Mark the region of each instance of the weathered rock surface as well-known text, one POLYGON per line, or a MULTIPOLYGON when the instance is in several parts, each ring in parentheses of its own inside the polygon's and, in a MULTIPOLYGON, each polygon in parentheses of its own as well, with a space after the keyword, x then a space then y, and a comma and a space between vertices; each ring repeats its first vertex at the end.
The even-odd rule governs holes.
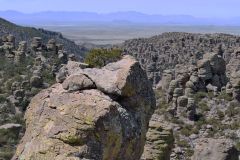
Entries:
MULTIPOLYGON (((214 95, 217 95, 227 83, 226 70, 226 65, 224 60, 221 56, 216 53, 207 53, 203 55, 203 59, 197 61, 197 65, 182 65, 180 64, 176 65, 175 69, 172 69, 171 72, 168 70, 164 71, 163 78, 160 82, 159 88, 160 88, 167 93, 166 96, 167 102, 171 104, 169 110, 173 115, 180 116, 187 112, 186 116, 189 120, 193 120, 196 112, 196 106, 194 98, 194 94, 198 92, 213 92, 214 95)), ((238 96, 237 87, 235 87, 235 90, 231 92, 235 93, 236 100, 238 96)))
POLYGON ((238 160, 238 152, 235 147, 234 149, 233 143, 231 140, 227 139, 217 139, 206 138, 202 139, 199 139, 194 151, 194 156, 193 154, 192 160, 238 160))
POLYGON ((70 76, 63 82, 62 86, 65 90, 74 91, 82 90, 87 89, 92 89, 96 88, 94 82, 85 75, 83 74, 80 74, 76 75, 72 75, 70 76))
MULTIPOLYGON (((188 160, 196 152, 200 154, 198 151, 194 150, 196 142, 202 138, 214 138, 214 142, 204 145, 206 149, 208 145, 212 147, 210 152, 214 152, 215 149, 219 151, 219 156, 211 153, 207 155, 203 152, 199 159, 203 160, 212 159, 221 159, 221 151, 226 152, 227 156, 227 150, 221 150, 216 146, 220 146, 222 139, 232 139, 234 145, 239 146, 239 124, 240 80, 240 59, 239 36, 228 35, 224 34, 203 34, 181 33, 174 32, 170 33, 164 33, 160 35, 149 38, 140 38, 126 41, 122 46, 126 54, 132 55, 138 59, 142 67, 146 70, 148 77, 153 84, 159 91, 156 92, 160 103, 158 114, 164 116, 164 120, 172 124, 173 128, 173 132, 175 140, 170 159, 173 160, 188 160)), ((154 144, 157 140, 157 138, 148 143, 144 146, 149 148, 144 150, 144 156, 147 155, 149 159, 155 159, 160 152, 158 143, 154 144)), ((150 127, 148 136, 156 132, 150 127)))
MULTIPOLYGON (((54 159, 61 160, 94 159, 98 160, 102 159, 106 160, 125 159, 133 160, 140 159, 142 154, 149 120, 156 106, 154 94, 146 75, 138 63, 131 56, 125 56, 120 62, 112 63, 101 69, 81 69, 75 66, 75 73, 74 68, 68 69, 68 76, 62 84, 58 83, 43 91, 32 99, 25 115, 26 123, 26 132, 21 142, 13 159, 36 160, 54 159), (81 84, 80 86, 90 86, 83 83, 87 79, 92 81, 96 86, 91 85, 91 89, 79 86, 79 90, 65 90, 64 83, 70 84, 71 80, 75 83, 81 84), (77 80, 70 78, 74 75, 81 75, 77 80)), ((68 68, 68 65, 64 67, 68 68)))
POLYGON ((144 150, 141 160, 169 160, 170 158, 171 150, 173 147, 174 141, 173 132, 171 126, 170 126, 161 120, 161 119, 158 114, 154 114, 151 119, 150 123, 149 124, 149 129, 147 133, 147 138, 146 143, 144 147, 144 150))
MULTIPOLYGON (((164 73, 163 71, 166 70, 173 69, 177 64, 181 64, 185 66, 190 65, 196 65, 198 60, 202 59, 205 53, 213 52, 224 58, 226 64, 230 64, 231 66, 230 60, 233 55, 230 54, 239 47, 239 37, 237 36, 225 34, 199 34, 176 32, 168 32, 160 35, 154 36, 150 38, 140 38, 126 41, 122 46, 123 50, 128 54, 135 56, 138 60, 143 68, 145 69, 150 80, 156 86, 163 77, 164 73)), ((201 71, 207 79, 212 76, 208 72, 209 66, 208 62, 202 64, 205 66, 201 71)), ((223 61, 218 59, 216 55, 212 57, 207 57, 213 61, 212 66, 216 62, 219 64, 223 63, 223 61)), ((222 65, 215 65, 214 72, 215 73, 225 72, 221 69, 222 65)), ((240 63, 232 59, 231 62, 234 62, 235 65, 240 63)), ((239 58, 239 51, 238 56, 239 58)))

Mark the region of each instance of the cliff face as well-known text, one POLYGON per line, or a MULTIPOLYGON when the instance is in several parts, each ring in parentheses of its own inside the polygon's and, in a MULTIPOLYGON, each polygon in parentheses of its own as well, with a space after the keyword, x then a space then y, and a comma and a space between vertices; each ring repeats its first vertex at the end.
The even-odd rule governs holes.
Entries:
POLYGON ((13 159, 21 159, 28 160, 33 159, 37 160, 54 159, 62 160, 71 159, 102 159, 106 160, 123 159, 140 159, 145 142, 145 138, 148 127, 148 123, 155 108, 156 107, 154 93, 145 73, 141 68, 138 62, 134 60, 131 56, 125 56, 121 61, 109 64, 102 69, 80 68, 81 64, 76 62, 69 61, 68 64, 63 67, 59 73, 57 81, 60 82, 45 90, 33 98, 25 114, 26 124, 26 132, 21 142, 13 159))

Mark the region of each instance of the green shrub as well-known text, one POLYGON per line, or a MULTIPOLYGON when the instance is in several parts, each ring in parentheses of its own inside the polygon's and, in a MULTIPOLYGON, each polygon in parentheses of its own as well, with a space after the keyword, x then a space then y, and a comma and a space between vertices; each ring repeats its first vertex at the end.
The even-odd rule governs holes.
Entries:
POLYGON ((109 63, 114 62, 120 59, 122 51, 118 49, 92 49, 87 55, 85 59, 85 63, 89 64, 92 67, 102 67, 109 63))
POLYGON ((42 78, 45 80, 43 81, 51 85, 55 83, 55 77, 52 73, 52 72, 48 70, 44 70, 42 74, 42 78))
POLYGON ((191 134, 191 130, 192 126, 188 125, 187 125, 183 127, 180 131, 181 134, 187 136, 189 136, 191 134))
POLYGON ((222 110, 217 110, 217 114, 220 120, 223 120, 225 116, 224 112, 220 111, 222 110))
POLYGON ((165 114, 163 115, 167 114, 167 110, 169 106, 169 105, 166 101, 164 94, 165 93, 161 90, 155 90, 155 96, 156 98, 159 102, 155 111, 155 113, 160 115, 165 114))
POLYGON ((240 152, 240 141, 238 141, 235 146, 238 151, 240 152))
POLYGON ((193 156, 194 152, 192 149, 188 148, 185 150, 185 152, 187 157, 189 157, 193 156))
POLYGON ((227 101, 232 101, 233 97, 232 99, 232 96, 228 95, 226 92, 222 92, 216 97, 219 99, 223 99, 227 101))
POLYGON ((199 110, 200 108, 203 112, 210 111, 210 110, 209 106, 208 106, 206 101, 202 101, 198 103, 199 110))
POLYGON ((18 114, 14 115, 14 116, 10 118, 9 122, 14 123, 21 124, 22 125, 26 124, 24 123, 24 119, 23 114, 18 114))
POLYGON ((183 125, 184 124, 183 120, 181 120, 175 117, 174 116, 171 120, 171 122, 176 124, 183 125))
POLYGON ((199 118, 198 121, 195 122, 197 128, 200 129, 202 126, 203 125, 207 123, 205 117, 203 117, 203 116, 199 118))
POLYGON ((0 158, 3 158, 3 160, 10 160, 14 154, 14 148, 12 147, 1 147, 0 150, 0 158))
POLYGON ((179 140, 181 141, 177 141, 177 144, 179 147, 188 148, 190 147, 189 143, 185 140, 179 140))
POLYGON ((212 130, 209 131, 208 134, 209 132, 209 137, 215 137, 213 136, 217 133, 221 134, 223 130, 227 129, 231 126, 227 125, 225 125, 220 122, 222 121, 215 118, 211 118, 207 120, 206 124, 208 124, 212 125, 212 130))
POLYGON ((234 122, 231 124, 230 125, 230 129, 235 130, 239 129, 240 127, 240 122, 236 122, 238 121, 234 122))
POLYGON ((227 110, 226 109, 225 114, 229 116, 230 117, 240 114, 240 108, 237 106, 235 105, 237 104, 231 103, 227 110))
POLYGON ((0 103, 6 102, 7 100, 6 96, 0 95, 0 103))
POLYGON ((16 144, 16 143, 18 139, 18 134, 13 131, 5 130, 6 129, 1 129, 0 132, 0 144, 16 144))
POLYGON ((198 134, 199 129, 198 128, 191 125, 185 125, 180 131, 181 134, 186 136, 190 136, 192 134, 198 134))
POLYGON ((202 99, 208 96, 207 92, 200 92, 202 91, 198 92, 195 94, 194 95, 194 99, 197 104, 201 99, 202 99))

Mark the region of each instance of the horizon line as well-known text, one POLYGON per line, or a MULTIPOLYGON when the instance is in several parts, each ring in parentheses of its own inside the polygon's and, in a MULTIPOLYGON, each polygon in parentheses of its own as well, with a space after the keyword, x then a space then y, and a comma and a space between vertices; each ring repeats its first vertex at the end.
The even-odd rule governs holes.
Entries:
POLYGON ((50 12, 55 13, 59 12, 66 13, 92 13, 100 15, 104 15, 118 13, 134 13, 141 14, 149 16, 186 16, 194 18, 212 19, 227 19, 236 18, 240 18, 240 16, 228 17, 215 17, 217 16, 204 17, 196 16, 188 14, 157 14, 143 13, 145 12, 131 10, 127 11, 121 11, 107 12, 103 12, 87 11, 78 11, 60 10, 59 11, 55 10, 46 10, 34 12, 26 12, 15 10, 11 10, 7 9, 9 10, 0 10, 0 12, 14 12, 22 14, 30 15, 31 14, 45 13, 50 12))

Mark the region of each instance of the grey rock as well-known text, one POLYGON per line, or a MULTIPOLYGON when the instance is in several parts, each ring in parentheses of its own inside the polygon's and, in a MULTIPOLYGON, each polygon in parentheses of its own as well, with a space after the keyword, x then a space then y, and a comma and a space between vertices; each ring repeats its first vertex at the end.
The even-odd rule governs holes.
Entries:
POLYGON ((68 71, 66 67, 67 66, 63 66, 56 75, 56 80, 58 83, 62 83, 66 78, 68 74, 68 71))
POLYGON ((194 154, 192 160, 232 160, 238 160, 238 152, 234 146, 232 141, 228 139, 215 139, 207 138, 205 139, 199 139, 196 145, 194 150, 194 154))
POLYGON ((64 81, 62 84, 63 88, 66 90, 70 91, 74 91, 88 89, 92 89, 96 88, 96 87, 93 81, 86 76, 87 75, 82 74, 78 74, 76 75, 71 75, 65 80, 64 81))
POLYGON ((42 78, 39 76, 33 76, 30 78, 30 82, 31 86, 38 88, 42 86, 43 82, 42 78))
POLYGON ((24 136, 18 147, 13 159, 23 159, 27 160, 34 159, 74 159, 78 160, 83 159, 140 159, 144 148, 149 121, 156 107, 154 93, 146 75, 137 62, 131 57, 125 56, 120 62, 112 63, 101 69, 84 69, 86 77, 76 68, 75 73, 73 70, 69 77, 75 75, 80 75, 80 81, 77 76, 76 83, 89 78, 97 85, 97 89, 86 89, 79 91, 66 92, 63 88, 63 84, 58 83, 47 89, 41 92, 33 98, 25 114, 26 124, 26 131, 24 136))
POLYGON ((198 76, 205 81, 211 79, 213 75, 212 76, 212 72, 210 62, 208 59, 201 59, 203 60, 199 60, 197 65, 198 65, 199 70, 198 71, 198 76))

